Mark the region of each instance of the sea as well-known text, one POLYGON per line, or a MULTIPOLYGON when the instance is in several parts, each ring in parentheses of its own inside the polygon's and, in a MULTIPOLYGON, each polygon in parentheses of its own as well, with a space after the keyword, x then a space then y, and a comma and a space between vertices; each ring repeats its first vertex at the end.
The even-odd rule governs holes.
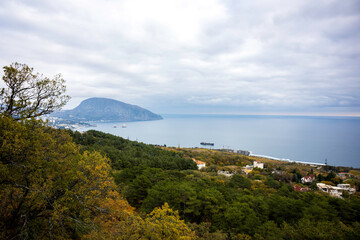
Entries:
POLYGON ((252 155, 267 157, 280 160, 322 164, 326 161, 328 165, 360 168, 360 117, 314 117, 292 116, 262 116, 216 115, 162 115, 164 119, 155 121, 121 122, 97 122, 91 127, 83 127, 76 129, 81 132, 93 129, 122 137, 128 139, 149 144, 191 148, 202 147, 201 142, 214 143, 214 146, 206 146, 207 148, 220 149, 249 150, 252 155))

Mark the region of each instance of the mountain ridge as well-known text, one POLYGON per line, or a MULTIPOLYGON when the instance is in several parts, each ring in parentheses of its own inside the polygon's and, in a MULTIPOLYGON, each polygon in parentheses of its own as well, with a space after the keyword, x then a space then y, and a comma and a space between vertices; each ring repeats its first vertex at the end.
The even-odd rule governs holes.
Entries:
POLYGON ((51 116, 60 118, 65 119, 69 119, 79 121, 124 121, 128 122, 133 121, 144 121, 159 120, 163 119, 161 116, 141 107, 116 100, 115 99, 94 97, 82 101, 78 106, 71 110, 65 110, 53 113, 51 116))

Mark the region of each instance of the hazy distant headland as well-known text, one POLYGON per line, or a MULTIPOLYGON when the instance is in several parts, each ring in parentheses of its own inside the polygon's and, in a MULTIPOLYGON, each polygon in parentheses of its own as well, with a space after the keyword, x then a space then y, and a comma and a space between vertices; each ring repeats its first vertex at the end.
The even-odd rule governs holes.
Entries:
POLYGON ((164 119, 159 115, 154 113, 148 110, 135 105, 128 104, 123 102, 112 99, 106 98, 90 98, 81 102, 79 106, 71 110, 65 110, 53 113, 51 116, 66 119, 77 121, 124 121, 128 122, 133 121, 144 121, 159 120, 164 119))

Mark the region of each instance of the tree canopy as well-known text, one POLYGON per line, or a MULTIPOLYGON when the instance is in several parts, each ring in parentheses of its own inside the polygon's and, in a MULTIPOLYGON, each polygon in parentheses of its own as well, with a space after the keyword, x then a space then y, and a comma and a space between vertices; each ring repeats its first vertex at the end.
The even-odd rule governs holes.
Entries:
POLYGON ((5 113, 17 120, 41 116, 52 112, 59 109, 66 104, 70 97, 64 94, 66 90, 65 81, 60 74, 55 75, 52 79, 46 77, 39 73, 33 73, 33 69, 25 64, 15 62, 8 66, 3 66, 4 74, 2 79, 7 87, 0 89, 0 113, 5 113))
POLYGON ((166 204, 161 208, 155 208, 150 214, 143 217, 139 216, 118 191, 111 173, 111 167, 109 159, 94 151, 81 151, 65 130, 58 130, 45 126, 42 122, 33 119, 21 121, 16 121, 8 115, 0 114, 0 239, 185 239, 196 239, 196 235, 180 218, 178 212, 173 210, 166 204))
MULTIPOLYGON (((110 166, 107 159, 95 152, 90 152, 79 153, 75 144, 70 141, 70 137, 65 132, 52 129, 44 126, 39 121, 31 121, 21 124, 10 117, 0 117, 0 231, 5 236, 0 235, 1 240, 6 236, 10 238, 22 239, 67 238, 75 238, 89 231, 94 227, 96 216, 109 212, 108 201, 120 201, 110 174, 110 166)), ((123 208, 126 209, 125 203, 123 208)))

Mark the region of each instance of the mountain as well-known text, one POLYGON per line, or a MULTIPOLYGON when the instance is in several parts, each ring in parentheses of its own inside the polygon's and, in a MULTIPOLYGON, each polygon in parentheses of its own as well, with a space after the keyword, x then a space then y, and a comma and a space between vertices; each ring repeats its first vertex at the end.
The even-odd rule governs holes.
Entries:
POLYGON ((65 110, 53 113, 51 116, 60 118, 65 119, 69 119, 77 121, 140 121, 159 120, 163 118, 159 115, 155 114, 150 111, 135 105, 131 105, 123 102, 112 99, 104 98, 90 98, 81 102, 79 106, 71 110, 65 110))

